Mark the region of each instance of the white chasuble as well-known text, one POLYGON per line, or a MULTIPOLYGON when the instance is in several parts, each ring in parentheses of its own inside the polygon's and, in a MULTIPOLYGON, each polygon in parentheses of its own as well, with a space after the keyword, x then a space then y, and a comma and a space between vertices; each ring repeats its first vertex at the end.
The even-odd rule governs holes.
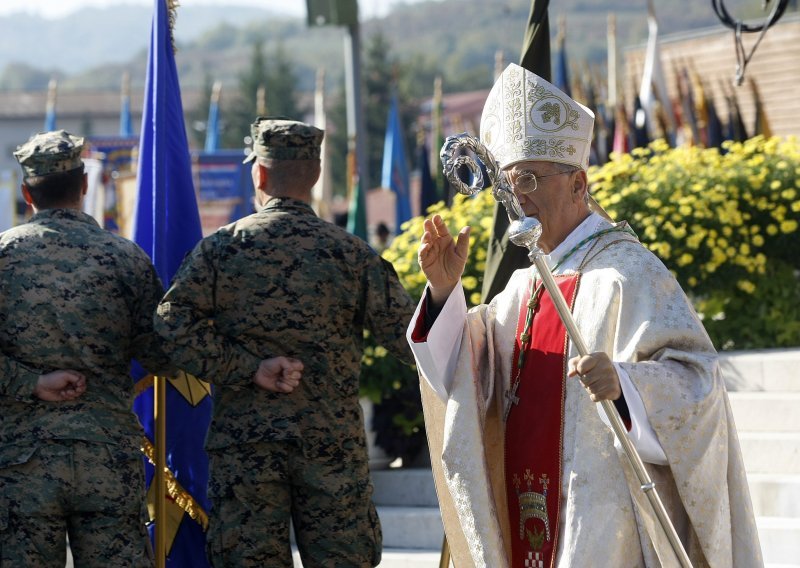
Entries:
MULTIPOLYGON (((590 352, 605 351, 627 377, 645 414, 642 430, 653 430, 663 465, 645 464, 694 566, 757 568, 763 563, 738 440, 714 348, 683 291, 663 264, 631 235, 613 231, 588 242, 559 266, 554 275, 580 274, 580 284, 572 312, 590 352)), ((466 311, 462 289, 456 288, 423 343, 411 340, 420 309, 408 331, 419 369, 431 459, 445 528, 455 566, 499 568, 511 565, 512 539, 519 538, 519 528, 510 522, 503 457, 516 449, 505 445, 504 403, 510 396, 516 330, 525 293, 534 269, 516 271, 505 290, 490 303, 466 311)), ((556 567, 610 566, 619 567, 661 566, 658 557, 631 497, 631 491, 642 493, 623 453, 615 444, 613 431, 601 420, 598 408, 577 379, 563 377, 563 428, 561 442, 561 472, 556 567)), ((579 228, 588 234, 612 227, 594 214, 579 228)), ((570 341, 567 358, 578 355, 570 341)))

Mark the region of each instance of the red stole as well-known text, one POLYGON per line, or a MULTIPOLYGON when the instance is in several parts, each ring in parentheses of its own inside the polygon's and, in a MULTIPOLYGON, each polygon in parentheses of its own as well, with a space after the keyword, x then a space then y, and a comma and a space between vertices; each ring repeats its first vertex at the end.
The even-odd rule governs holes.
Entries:
MULTIPOLYGON (((521 348, 526 348, 523 370, 519 373, 520 335, 524 329, 530 290, 524 294, 516 334, 511 387, 519 374, 519 381, 515 393, 517 402, 511 405, 505 427, 505 477, 512 546, 512 568, 550 568, 555 565, 560 507, 562 438, 565 389, 567 333, 549 294, 544 290, 534 311, 530 342, 521 348)), ((571 311, 579 284, 579 274, 554 277, 571 311)))

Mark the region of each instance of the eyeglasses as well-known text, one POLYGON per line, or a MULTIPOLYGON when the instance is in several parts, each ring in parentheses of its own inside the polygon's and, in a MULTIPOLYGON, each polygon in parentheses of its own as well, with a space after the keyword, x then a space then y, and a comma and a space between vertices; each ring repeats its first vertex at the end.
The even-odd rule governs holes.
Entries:
POLYGON ((535 191, 538 187, 538 179, 574 173, 578 169, 572 168, 574 169, 543 175, 537 175, 529 171, 523 171, 517 175, 512 179, 508 171, 505 174, 506 180, 511 187, 520 193, 527 194, 535 191))

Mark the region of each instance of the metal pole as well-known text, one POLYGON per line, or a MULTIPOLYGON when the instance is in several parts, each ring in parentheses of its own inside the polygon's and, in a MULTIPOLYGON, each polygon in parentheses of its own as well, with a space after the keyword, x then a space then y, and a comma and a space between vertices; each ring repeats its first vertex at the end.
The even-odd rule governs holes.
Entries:
POLYGON ((155 476, 153 481, 156 485, 155 522, 155 552, 156 568, 164 568, 166 564, 166 481, 165 477, 166 457, 166 377, 155 376, 154 383, 155 394, 154 398, 155 442, 155 476))
POLYGON ((443 540, 441 552, 439 564, 439 568, 449 568, 450 564, 451 557, 449 547, 446 534, 443 536, 443 540))
MULTIPOLYGON (((691 568, 692 564, 669 518, 665 508, 645 467, 638 453, 627 435, 626 429, 612 401, 604 400, 599 403, 608 418, 612 428, 635 472, 641 489, 648 498, 663 530, 666 535, 681 566, 685 568, 691 568)), ((547 265, 541 255, 532 253, 530 257, 535 265, 544 285, 551 297, 562 321, 567 329, 570 337, 581 356, 589 355, 589 349, 578 329, 571 312, 547 265)))
POLYGON ((369 187, 369 166, 366 153, 366 145, 367 139, 364 118, 363 106, 361 98, 361 70, 360 59, 361 55, 360 38, 360 26, 357 18, 355 23, 347 26, 348 33, 345 37, 345 43, 344 47, 345 55, 346 98, 347 120, 347 126, 349 149, 355 144, 356 160, 356 171, 365 195, 369 187))

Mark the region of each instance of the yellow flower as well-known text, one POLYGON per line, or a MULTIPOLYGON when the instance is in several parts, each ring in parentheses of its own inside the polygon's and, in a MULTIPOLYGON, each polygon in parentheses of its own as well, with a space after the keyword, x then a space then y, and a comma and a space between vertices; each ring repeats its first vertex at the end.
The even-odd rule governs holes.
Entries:
POLYGON ((717 265, 724 263, 727 259, 727 255, 721 248, 715 247, 711 250, 712 254, 712 262, 717 265))
POLYGON ((705 233, 703 232, 699 232, 691 235, 686 239, 686 244, 688 248, 695 250, 699 248, 700 244, 703 240, 705 233))
POLYGON ((469 300, 470 298, 470 303, 475 306, 480 305, 481 303, 481 294, 476 292, 472 294, 471 294, 469 300))
POLYGON ((684 266, 688 265, 692 263, 694 259, 692 255, 688 253, 683 253, 677 260, 677 264, 680 266, 684 266))
POLYGON ((786 234, 791 233, 797 230, 798 226, 798 222, 794 220, 786 220, 781 223, 780 228, 782 232, 786 234))
POLYGON ((753 294, 755 292, 756 288, 755 284, 749 281, 745 280, 739 280, 737 283, 737 287, 745 292, 749 294, 753 294))
POLYGON ((764 240, 763 236, 757 234, 753 236, 751 240, 753 245, 759 247, 763 246, 765 241, 764 240))
POLYGON ((478 286, 478 281, 476 277, 472 276, 464 276, 462 279, 462 284, 466 291, 470 291, 474 290, 478 286))
POLYGON ((766 229, 766 231, 768 235, 773 236, 777 234, 778 232, 778 228, 773 224, 769 224, 766 229))

